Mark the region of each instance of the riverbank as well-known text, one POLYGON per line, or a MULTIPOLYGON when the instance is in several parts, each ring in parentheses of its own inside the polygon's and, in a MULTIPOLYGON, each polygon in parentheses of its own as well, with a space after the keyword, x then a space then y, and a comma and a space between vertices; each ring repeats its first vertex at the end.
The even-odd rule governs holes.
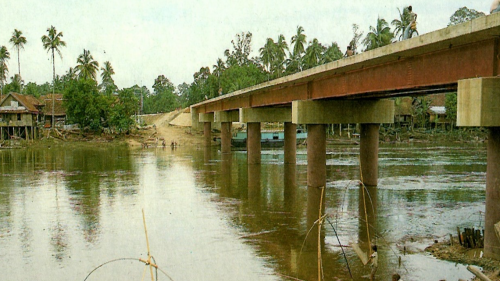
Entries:
MULTIPOLYGON (((449 240, 435 243, 424 250, 428 252, 439 259, 450 261, 467 265, 473 265, 483 268, 482 272, 492 280, 500 280, 500 262, 482 257, 482 253, 483 249, 469 249, 460 245, 458 239, 454 239, 453 244, 449 240)), ((479 277, 473 280, 480 280, 479 277)))

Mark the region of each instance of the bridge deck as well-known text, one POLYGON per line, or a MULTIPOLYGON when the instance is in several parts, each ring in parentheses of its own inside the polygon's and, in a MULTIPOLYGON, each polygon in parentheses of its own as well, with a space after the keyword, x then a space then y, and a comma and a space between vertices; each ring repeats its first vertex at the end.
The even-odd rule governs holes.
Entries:
POLYGON ((239 108, 288 105, 294 100, 384 98, 395 96, 426 94, 452 91, 456 90, 458 80, 476 77, 496 76, 498 74, 499 60, 500 13, 479 18, 459 25, 449 27, 359 54, 278 79, 267 82, 193 105, 192 108, 196 108, 198 113, 203 113, 239 109, 239 108))

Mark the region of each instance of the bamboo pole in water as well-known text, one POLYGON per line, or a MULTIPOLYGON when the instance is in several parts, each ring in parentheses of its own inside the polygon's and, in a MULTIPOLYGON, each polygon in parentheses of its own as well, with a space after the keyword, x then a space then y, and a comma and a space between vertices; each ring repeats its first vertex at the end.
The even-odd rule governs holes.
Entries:
POLYGON ((151 281, 154 281, 153 274, 153 268, 152 270, 153 265, 151 263, 151 258, 149 242, 148 237, 146 223, 145 218, 144 209, 142 209, 143 220, 145 232, 146 238, 147 248, 148 256, 147 263, 145 264, 149 265, 151 278, 151 281))

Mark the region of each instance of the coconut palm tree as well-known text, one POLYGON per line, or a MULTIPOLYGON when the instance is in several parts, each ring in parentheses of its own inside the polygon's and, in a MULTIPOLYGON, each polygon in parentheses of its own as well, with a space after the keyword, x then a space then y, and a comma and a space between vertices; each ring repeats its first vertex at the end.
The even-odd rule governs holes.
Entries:
POLYGON ((113 90, 117 88, 112 77, 115 73, 113 68, 110 62, 106 61, 105 63, 104 61, 104 67, 101 67, 101 72, 102 70, 101 76, 102 82, 101 87, 106 91, 109 87, 113 90))
POLYGON ((20 49, 24 49, 24 44, 28 43, 27 42, 26 37, 22 36, 22 31, 15 29, 11 38, 9 41, 10 42, 11 42, 14 48, 17 49, 18 59, 18 73, 21 78, 20 63, 20 49))
POLYGON ((268 81, 269 79, 269 75, 271 72, 271 66, 274 60, 275 54, 275 44, 273 39, 268 37, 266 43, 263 47, 259 49, 262 63, 266 66, 267 66, 268 76, 268 81))
POLYGON ((389 27, 387 22, 384 19, 378 18, 376 27, 370 26, 369 30, 370 30, 366 36, 363 40, 363 43, 366 47, 365 51, 371 50, 380 47, 390 44, 394 36, 389 27))
POLYGON ((304 46, 306 43, 306 35, 302 32, 304 32, 304 28, 302 26, 298 26, 296 35, 294 35, 291 39, 291 43, 294 44, 293 51, 293 55, 300 55, 305 52, 305 48, 304 46))
POLYGON ((410 20, 408 7, 403 7, 403 12, 398 8, 399 17, 401 18, 397 19, 394 19, 391 23, 394 27, 394 37, 397 37, 399 41, 401 41, 404 33, 405 28, 410 24, 410 20))
POLYGON ((276 59, 275 63, 276 63, 275 67, 277 71, 278 75, 279 78, 283 72, 283 68, 285 63, 286 58, 286 54, 285 50, 289 51, 288 50, 288 45, 284 36, 284 35, 280 34, 276 43, 275 49, 276 53, 276 59))
POLYGON ((224 63, 221 58, 218 58, 218 59, 215 65, 213 65, 213 73, 218 79, 218 83, 219 95, 221 90, 220 82, 220 78, 223 72, 226 68, 225 64, 224 63))
POLYGON ((309 42, 309 46, 307 48, 305 52, 304 59, 304 68, 311 68, 320 65, 322 62, 323 53, 326 49, 319 43, 318 39, 314 38, 313 41, 309 42))
POLYGON ((47 52, 51 51, 52 55, 53 69, 53 83, 52 106, 52 128, 54 128, 55 124, 54 114, 55 102, 55 52, 57 52, 62 60, 62 54, 60 50, 61 47, 66 46, 66 42, 62 41, 63 34, 62 32, 58 32, 54 26, 47 29, 48 35, 42 35, 41 39, 43 46, 47 51, 47 52))
POLYGON ((6 82, 7 78, 8 69, 7 64, 7 60, 10 59, 10 54, 5 46, 1 46, 3 47, 0 47, 0 81, 2 89, 1 92, 3 94, 4 83, 6 82))
POLYGON ((99 68, 99 63, 93 59, 93 56, 91 55, 89 50, 84 49, 82 54, 77 58, 77 63, 78 65, 76 67, 79 72, 79 78, 96 80, 96 74, 99 68))

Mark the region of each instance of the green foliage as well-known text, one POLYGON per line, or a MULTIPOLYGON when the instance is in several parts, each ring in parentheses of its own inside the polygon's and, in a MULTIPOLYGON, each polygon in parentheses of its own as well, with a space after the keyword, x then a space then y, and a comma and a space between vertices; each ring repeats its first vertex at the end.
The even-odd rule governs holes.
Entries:
POLYGON ((446 116, 451 122, 452 126, 452 128, 454 123, 457 118, 457 93, 447 93, 445 97, 446 116))
POLYGON ((221 78, 221 82, 222 88, 224 93, 228 93, 245 88, 261 83, 267 80, 266 75, 262 68, 253 63, 243 66, 235 65, 225 70, 221 78))
POLYGON ((175 86, 164 75, 160 75, 156 78, 153 86, 154 92, 151 94, 144 96, 144 113, 148 114, 152 113, 165 112, 169 112, 177 108, 179 105, 178 97, 175 93, 175 86))
POLYGON ((450 17, 450 21, 448 25, 448 26, 463 23, 482 16, 486 15, 482 12, 477 11, 473 9, 469 9, 465 6, 460 8, 450 17))
POLYGON ((93 59, 93 56, 91 55, 89 50, 84 49, 82 55, 81 53, 77 59, 77 64, 76 68, 78 71, 78 75, 80 79, 91 79, 96 80, 97 70, 98 72, 99 67, 99 63, 93 59))
MULTIPOLYGON (((109 122, 110 127, 115 128, 116 131, 120 133, 126 132, 128 133, 130 129, 135 123, 133 116, 137 109, 138 101, 133 89, 123 89, 118 92, 118 98, 114 99, 114 103, 110 105, 109 122)), ((110 99, 107 100, 110 101, 110 99)))
MULTIPOLYGON (((96 82, 90 79, 81 79, 79 80, 72 80, 64 92, 63 96, 68 120, 75 123, 79 124, 82 129, 88 126, 93 130, 98 130, 101 126, 101 116, 100 112, 101 110, 100 106, 106 106, 103 104, 98 103, 103 101, 99 99, 100 94, 98 90, 96 82)), ((109 108, 101 108, 105 110, 109 108)))
POLYGON ((7 62, 9 58, 10 60, 10 54, 5 46, 1 46, 3 47, 0 47, 0 84, 2 87, 2 94, 4 91, 4 83, 6 82, 7 78, 8 69, 7 62))
POLYGON ((401 41, 404 33, 405 28, 410 24, 410 13, 408 7, 404 7, 402 12, 398 7, 399 19, 394 19, 391 23, 394 27, 394 31, 393 33, 396 38, 401 41))
POLYGON ((425 96, 421 96, 423 97, 414 97, 412 103, 412 115, 413 115, 416 122, 421 128, 425 128, 427 124, 427 113, 429 109, 430 105, 430 100, 425 96))
POLYGON ((389 27, 385 19, 378 18, 377 21, 376 27, 370 26, 370 31, 363 40, 363 43, 366 47, 365 51, 372 50, 376 48, 381 47, 387 45, 391 43, 394 36, 389 27))
POLYGON ((22 36, 22 31, 15 29, 12 36, 9 41, 10 42, 12 43, 13 47, 17 50, 18 56, 18 72, 19 76, 21 76, 20 67, 20 59, 19 55, 20 53, 20 49, 24 49, 24 44, 28 43, 27 42, 26 37, 22 36))

